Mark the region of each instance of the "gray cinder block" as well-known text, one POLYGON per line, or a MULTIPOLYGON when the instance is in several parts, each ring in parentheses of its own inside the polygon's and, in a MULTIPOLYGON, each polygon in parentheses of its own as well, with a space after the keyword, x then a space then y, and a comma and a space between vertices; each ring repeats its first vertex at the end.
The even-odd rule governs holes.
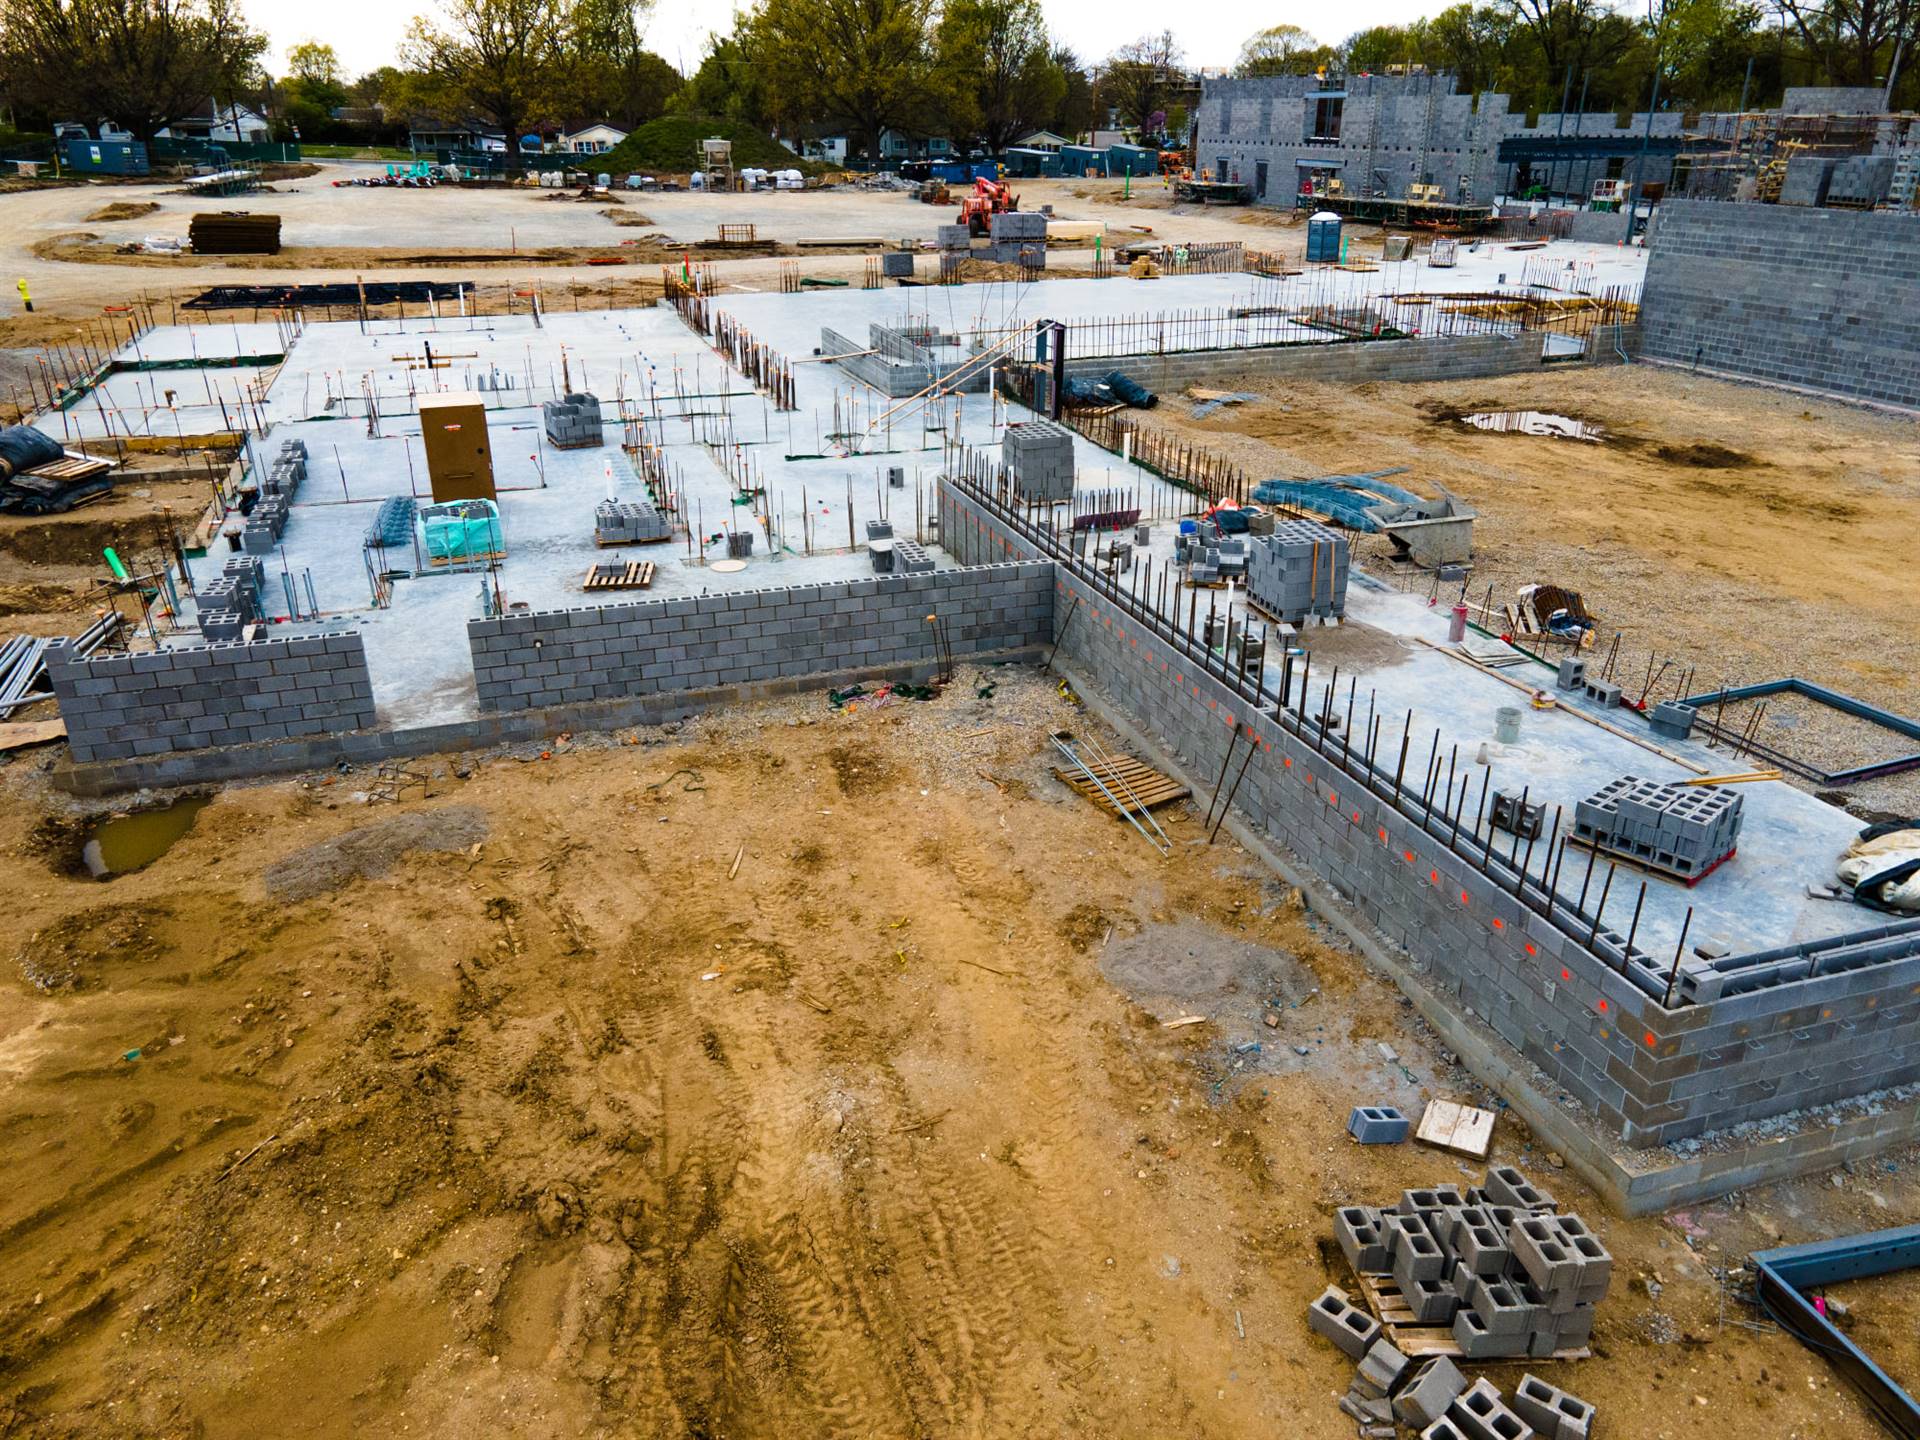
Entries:
POLYGON ((1593 1406, 1529 1373, 1524 1375, 1512 1398, 1511 1408, 1545 1440, 1589 1440, 1595 1412, 1593 1406))
POLYGON ((1344 1291, 1331 1286, 1309 1306, 1309 1326, 1358 1362, 1381 1336, 1382 1328, 1379 1321, 1353 1305, 1344 1291))
POLYGON ((1359 1143, 1368 1145, 1397 1143, 1405 1139, 1409 1129, 1409 1119, 1395 1107, 1380 1105, 1352 1107, 1347 1130, 1359 1143))
POLYGON ((1414 1429, 1430 1426, 1445 1416, 1452 1403, 1466 1388, 1466 1381, 1456 1365, 1448 1357, 1438 1356, 1423 1362, 1396 1394, 1393 1407, 1396 1418, 1405 1426, 1414 1429))
POLYGON ((1530 1427, 1505 1404, 1497 1387, 1483 1377, 1456 1398, 1448 1412, 1448 1417, 1469 1440, 1529 1440, 1533 1433, 1530 1427))

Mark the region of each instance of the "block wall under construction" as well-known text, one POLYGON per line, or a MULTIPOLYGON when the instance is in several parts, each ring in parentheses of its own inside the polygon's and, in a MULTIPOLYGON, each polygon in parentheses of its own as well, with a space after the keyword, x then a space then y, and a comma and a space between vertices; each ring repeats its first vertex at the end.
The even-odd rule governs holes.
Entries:
POLYGON ((1641 315, 1641 349, 1651 358, 1908 408, 1920 403, 1920 215, 1677 199, 1663 205, 1653 234, 1641 315))

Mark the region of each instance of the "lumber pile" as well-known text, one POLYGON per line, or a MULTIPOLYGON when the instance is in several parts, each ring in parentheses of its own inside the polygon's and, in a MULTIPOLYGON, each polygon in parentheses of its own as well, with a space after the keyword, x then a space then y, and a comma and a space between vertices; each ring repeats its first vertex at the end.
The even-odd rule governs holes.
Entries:
POLYGON ((279 216, 230 211, 195 214, 190 221, 189 240, 192 251, 197 254, 224 255, 277 254, 281 248, 279 216))

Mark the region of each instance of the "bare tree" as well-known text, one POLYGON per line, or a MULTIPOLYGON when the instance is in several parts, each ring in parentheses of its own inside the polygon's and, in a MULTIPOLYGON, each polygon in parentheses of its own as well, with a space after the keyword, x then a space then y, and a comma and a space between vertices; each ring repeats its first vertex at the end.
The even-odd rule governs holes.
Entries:
POLYGON ((1147 130, 1151 118, 1164 112, 1167 99, 1183 75, 1184 52, 1170 30, 1140 39, 1115 51, 1100 75, 1096 92, 1096 125, 1101 111, 1110 108, 1131 128, 1147 130))

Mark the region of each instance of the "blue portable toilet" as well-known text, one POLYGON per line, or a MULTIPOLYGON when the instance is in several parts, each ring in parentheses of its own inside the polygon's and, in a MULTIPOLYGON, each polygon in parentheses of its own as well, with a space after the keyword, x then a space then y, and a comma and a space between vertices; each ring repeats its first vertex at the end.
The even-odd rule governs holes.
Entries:
POLYGON ((1306 260, 1310 263, 1338 263, 1340 256, 1342 221, 1339 215, 1326 211, 1320 211, 1311 216, 1307 223, 1306 260))

